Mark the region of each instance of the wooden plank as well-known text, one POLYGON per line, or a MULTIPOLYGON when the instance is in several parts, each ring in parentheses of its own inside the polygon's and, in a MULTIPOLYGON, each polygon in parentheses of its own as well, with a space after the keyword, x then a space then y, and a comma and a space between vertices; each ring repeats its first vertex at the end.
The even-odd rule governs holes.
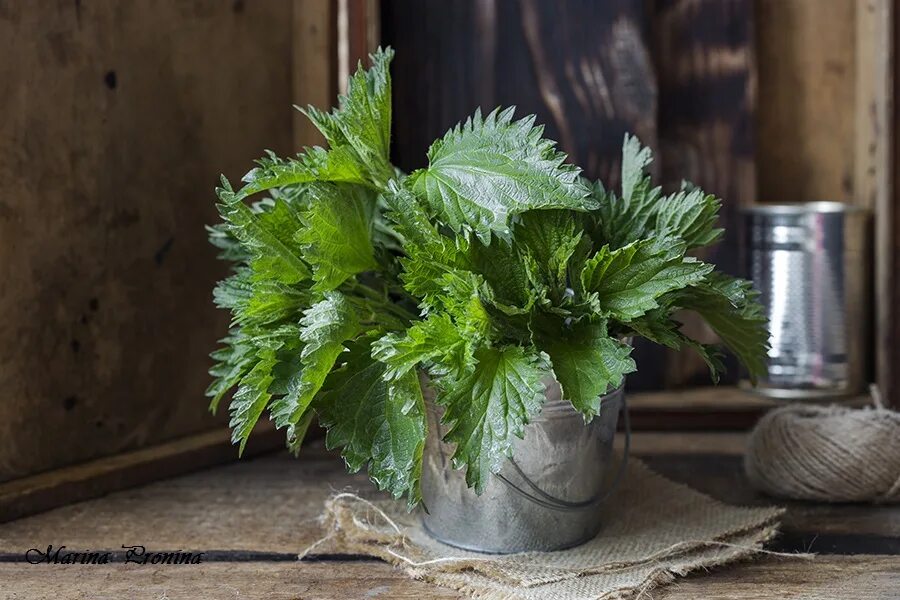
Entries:
POLYGON ((891 168, 884 169, 879 175, 888 175, 889 180, 876 198, 875 240, 875 292, 876 296, 875 341, 876 379, 878 387, 887 404, 900 410, 900 278, 896 277, 900 269, 900 145, 900 103, 896 102, 900 95, 900 78, 895 74, 896 62, 897 37, 900 32, 900 10, 893 4, 888 7, 894 12, 887 20, 892 26, 888 36, 885 60, 890 74, 889 95, 886 99, 888 119, 884 127, 891 137, 886 148, 887 163, 891 168))
MULTIPOLYGON (((311 105, 324 110, 336 104, 337 86, 337 36, 335 3, 330 0, 293 0, 292 58, 292 91, 293 103, 301 108, 311 105)), ((293 114, 294 145, 298 149, 304 146, 324 145, 324 138, 306 117, 298 111, 293 114)))
MULTIPOLYGON (((738 430, 748 430, 769 410, 785 404, 739 387, 722 385, 669 391, 629 393, 627 399, 631 414, 632 427, 637 430, 695 431, 738 430)), ((873 401, 869 394, 838 400, 841 405, 858 407, 871 405, 873 401)))
POLYGON ((202 600, 220 600, 224 598, 271 600, 346 600, 350 598, 382 598, 388 600, 420 600, 424 598, 463 598, 456 592, 411 579, 385 563, 372 562, 313 563, 254 562, 246 563, 209 563, 198 565, 143 566, 139 565, 42 565, 0 564, 0 582, 16 582, 12 588, 3 590, 0 595, 9 600, 44 598, 129 598, 137 600, 183 599, 202 600))
POLYGON ((855 114, 855 150, 854 203, 871 210, 884 203, 890 192, 890 152, 891 134, 889 114, 893 81, 891 54, 892 50, 893 4, 892 0, 856 0, 856 73, 854 110, 855 114))
POLYGON ((801 600, 816 600, 853 598, 859 600, 894 600, 900 587, 900 559, 896 557, 858 557, 828 556, 809 561, 773 558, 766 558, 732 567, 717 568, 710 573, 696 573, 654 592, 653 597, 661 600, 716 599, 741 600, 782 600, 786 598, 801 600))
MULTIPOLYGON (((741 274, 739 208, 756 201, 754 125, 756 100, 756 72, 753 4, 752 0, 655 0, 652 4, 651 40, 659 87, 658 113, 659 161, 661 168, 661 181, 666 191, 676 189, 685 179, 722 198, 720 223, 727 231, 722 243, 704 252, 702 258, 733 274, 741 274)), ((703 360, 695 352, 641 347, 637 351, 642 371, 630 379, 639 385, 647 379, 646 367, 660 365, 663 388, 709 384, 709 372, 703 360)), ((718 341, 713 331, 694 315, 684 315, 685 332, 706 344, 718 341)), ((731 361, 722 382, 736 383, 739 371, 736 361, 731 361)))
MULTIPOLYGON (((13 554, 24 552, 39 540, 50 543, 65 532, 63 542, 74 548, 117 548, 124 543, 138 543, 160 549, 194 549, 288 553, 302 550, 324 535, 317 521, 326 498, 335 491, 347 489, 372 494, 374 490, 364 474, 348 475, 339 457, 322 450, 317 441, 297 461, 283 452, 155 483, 6 523, 0 531, 0 553, 13 554), (135 518, 135 515, 163 515, 152 518, 135 518)), ((721 433, 710 439, 704 434, 635 434, 633 441, 636 454, 661 473, 729 503, 741 505, 787 505, 788 512, 784 519, 785 530, 801 541, 825 534, 856 543, 858 536, 881 536, 889 540, 881 547, 889 549, 900 537, 900 506, 824 505, 774 500, 753 491, 742 474, 741 438, 721 433)))
MULTIPOLYGON (((136 486, 236 460, 238 451, 231 443, 229 430, 218 429, 207 433, 197 434, 162 444, 66 467, 0 484, 0 523, 136 486)), ((268 421, 257 427, 243 454, 247 458, 284 446, 284 433, 275 430, 268 421)))
POLYGON ((856 0, 831 0, 825 11, 820 0, 760 0, 756 2, 757 51, 760 102, 757 113, 757 176, 759 201, 772 203, 829 200, 852 202, 855 196, 855 173, 854 150, 856 142, 854 102, 856 85, 856 0))
POLYGON ((586 176, 617 184, 622 137, 627 130, 638 134, 645 143, 656 146, 656 82, 645 34, 647 23, 641 0, 548 2, 501 0, 482 2, 444 2, 440 0, 383 0, 382 7, 383 41, 398 50, 394 72, 394 154, 397 165, 406 170, 423 166, 428 145, 479 107, 488 112, 497 106, 517 105, 519 115, 536 114, 548 137, 558 140, 571 161, 584 167, 586 176))
POLYGON ((209 382, 210 353, 227 328, 228 314, 213 307, 209 290, 226 272, 203 237, 203 226, 216 220, 214 188, 220 172, 237 181, 266 147, 282 154, 291 148, 290 4, 275 2, 220 2, 216 0, 123 2, 101 0, 59 3, 3 2, 0 8, 0 74, 5 90, 0 96, 0 178, 5 184, 0 206, 0 311, 5 316, 0 322, 0 482, 205 431, 222 423, 209 417, 203 392, 209 382))
MULTIPOLYGON (((0 564, 0 581, 15 581, 15 588, 5 596, 9 599, 67 597, 158 599, 163 598, 219 599, 226 597, 273 600, 343 600, 347 598, 380 598, 403 599, 436 598, 466 598, 457 592, 414 580, 383 562, 310 563, 269 562, 209 563, 198 565, 151 567, 135 565, 40 565, 0 564)), ((740 600, 778 600, 793 598, 800 600, 852 598, 862 600, 894 600, 900 581, 900 558, 892 556, 823 556, 811 561, 769 557, 695 573, 652 591, 652 598, 663 600, 694 600, 698 598, 740 600)))
MULTIPOLYGON (((785 531, 805 535, 810 539, 822 534, 839 535, 863 535, 886 536, 900 541, 900 507, 895 505, 835 504, 813 503, 786 500, 769 497, 754 490, 744 476, 742 454, 724 453, 701 453, 702 445, 695 451, 674 451, 667 453, 658 453, 643 446, 639 454, 654 469, 673 480, 682 482, 725 502, 737 505, 757 506, 777 504, 788 509, 782 521, 785 531)), ((639 443, 639 434, 634 437, 639 448, 639 443)), ((701 443, 708 447, 711 442, 701 443)))

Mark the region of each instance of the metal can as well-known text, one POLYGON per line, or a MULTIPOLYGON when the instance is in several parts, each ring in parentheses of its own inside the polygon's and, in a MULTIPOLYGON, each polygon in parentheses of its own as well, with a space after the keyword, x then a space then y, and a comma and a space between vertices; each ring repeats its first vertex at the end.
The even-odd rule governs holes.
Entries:
POLYGON ((868 376, 869 304, 869 276, 867 212, 861 208, 836 202, 815 202, 803 204, 759 205, 745 208, 746 271, 759 291, 769 322, 768 376, 758 382, 757 392, 778 399, 809 400, 854 395, 864 391, 868 376))
POLYGON ((546 401, 541 413, 525 427, 524 438, 514 443, 512 459, 506 461, 499 474, 490 478, 480 496, 466 485, 464 470, 453 470, 450 459, 455 447, 442 441, 448 429, 440 420, 443 408, 427 398, 428 430, 423 460, 422 495, 426 511, 423 516, 424 526, 431 536, 444 543, 468 550, 491 553, 557 550, 575 546, 595 537, 600 529, 602 513, 598 506, 608 488, 614 488, 616 484, 608 485, 609 465, 618 416, 624 400, 622 387, 602 396, 599 414, 588 423, 561 394, 559 385, 554 381, 546 385, 546 401))

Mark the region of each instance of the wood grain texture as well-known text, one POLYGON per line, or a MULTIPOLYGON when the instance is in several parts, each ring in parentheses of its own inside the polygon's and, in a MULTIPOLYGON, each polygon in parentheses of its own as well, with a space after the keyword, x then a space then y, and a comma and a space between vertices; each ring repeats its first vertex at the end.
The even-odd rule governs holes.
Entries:
MULTIPOLYGON (((740 275, 739 209, 756 199, 754 125, 756 97, 756 75, 753 10, 752 0, 657 0, 652 3, 651 41, 659 88, 658 134, 662 184, 666 190, 677 189, 682 180, 688 180, 723 199, 719 225, 726 229, 726 236, 721 243, 701 254, 702 258, 729 273, 740 275)), ((695 352, 641 347, 638 352, 644 363, 665 365, 661 376, 667 388, 709 384, 709 372, 703 360, 695 352)), ((706 344, 718 341, 713 331, 694 315, 684 315, 685 332, 706 344)), ((736 361, 730 360, 724 382, 736 383, 739 371, 736 361)))
POLYGON ((647 22, 642 2, 636 0, 547 2, 500 0, 477 2, 444 2, 436 0, 383 0, 382 5, 383 40, 397 50, 394 72, 394 152, 397 165, 407 170, 425 165, 425 152, 432 141, 478 108, 488 112, 497 106, 517 105, 519 115, 536 114, 548 137, 558 140, 571 161, 582 166, 587 176, 617 184, 621 142, 626 131, 637 133, 646 144, 656 145, 656 83, 646 37, 647 22))
MULTIPOLYGON (((336 103, 337 85, 337 55, 336 4, 331 0, 293 0, 292 55, 292 100, 294 105, 304 108, 311 105, 324 110, 336 103)), ((305 146, 325 145, 325 138, 301 112, 293 111, 293 129, 294 145, 297 150, 305 146)))
MULTIPOLYGON (((0 484, 0 523, 101 496, 113 492, 237 460, 237 450, 231 442, 230 432, 223 428, 212 431, 193 435, 160 444, 49 471, 0 484)), ((284 446, 284 433, 276 430, 270 421, 259 424, 242 455, 247 458, 284 446)))
POLYGON ((209 0, 122 2, 100 0, 92 2, 0 2, 0 75, 5 87, 0 99, 0 177, 5 187, 0 203, 0 363, 0 481, 173 438, 217 426, 206 412, 207 356, 226 329, 228 316, 212 307, 210 289, 224 273, 205 240, 203 225, 216 220, 213 189, 220 171, 237 180, 265 147, 283 153, 291 148, 290 3, 209 0))
MULTIPOLYGON (((66 597, 117 598, 128 597, 136 600, 183 599, 189 598, 199 600, 230 598, 270 600, 345 600, 351 598, 419 599, 428 598, 461 600, 467 597, 451 590, 412 580, 386 563, 367 561, 332 563, 209 563, 195 566, 150 568, 133 565, 82 566, 72 565, 43 566, 0 564, 0 580, 16 582, 13 590, 2 590, 7 600, 28 600, 66 597)), ((776 558, 765 558, 690 575, 671 584, 654 590, 647 597, 656 600, 781 600, 788 598, 795 600, 894 600, 900 581, 900 559, 892 556, 824 556, 811 561, 776 558)))
MULTIPOLYGON (((363 475, 347 475, 339 458, 313 445, 299 461, 279 453, 125 491, 5 524, 0 531, 0 581, 16 583, 0 589, 0 598, 110 597, 151 598, 287 598, 291 599, 457 597, 453 593, 414 581, 383 563, 340 557, 296 563, 292 556, 323 536, 317 520, 325 498, 336 490, 373 491, 363 475), (102 566, 29 565, 22 562, 25 550, 50 543, 65 543, 69 549, 120 550, 121 545, 143 544, 150 550, 208 551, 205 564, 144 566, 117 564, 102 566)), ((785 539, 800 546, 774 546, 785 551, 813 548, 827 553, 812 561, 769 557, 693 575, 653 592, 653 598, 892 598, 900 582, 900 555, 842 556, 842 547, 821 547, 819 539, 845 544, 870 538, 888 548, 900 538, 900 507, 830 506, 790 502, 784 521, 785 539)), ((740 471, 739 435, 637 434, 634 450, 660 472, 728 502, 750 505, 773 502, 750 491, 740 471)))
POLYGON ((852 202, 855 196, 854 173, 856 68, 856 0, 830 0, 826 11, 820 0, 758 0, 755 4, 756 12, 759 83, 757 176, 759 201, 773 203, 830 200, 852 202))
POLYGON ((900 9, 893 3, 888 6, 893 11, 889 19, 891 26, 886 59, 890 74, 887 102, 888 121, 885 125, 889 144, 886 149, 888 168, 879 176, 887 176, 886 189, 876 198, 875 241, 875 280, 876 308, 875 349, 877 386, 886 402, 896 409, 900 409, 900 279, 897 275, 900 270, 900 102, 900 78, 896 74, 898 39, 900 32, 900 9))
MULTIPOLYGON (((37 539, 51 543, 62 531, 70 548, 117 548, 123 543, 140 543, 158 549, 198 549, 266 552, 299 552, 323 535, 317 520, 327 496, 336 491, 351 490, 369 495, 376 492, 364 474, 348 475, 337 455, 323 451, 318 443, 308 448, 298 461, 283 453, 257 458, 135 488, 4 524, 0 531, 0 553, 14 554, 31 548, 37 539), (136 518, 140 515, 159 515, 152 518, 136 518)), ((832 505, 777 501, 754 492, 743 476, 739 447, 742 441, 734 435, 640 434, 634 435, 634 452, 660 473, 729 503, 743 505, 786 505, 785 530, 796 534, 873 535, 900 539, 900 506, 832 505)))

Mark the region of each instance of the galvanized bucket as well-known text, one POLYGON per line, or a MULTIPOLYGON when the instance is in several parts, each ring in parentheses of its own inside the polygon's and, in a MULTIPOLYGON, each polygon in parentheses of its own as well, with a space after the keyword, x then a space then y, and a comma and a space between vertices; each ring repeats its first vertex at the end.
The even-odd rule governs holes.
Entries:
POLYGON ((624 471, 624 459, 619 470, 609 467, 618 416, 625 400, 622 386, 602 397, 600 414, 587 424, 569 402, 562 399, 559 385, 553 380, 547 384, 547 398, 541 413, 525 429, 524 439, 515 439, 513 454, 497 476, 491 478, 480 497, 466 485, 464 470, 453 470, 451 462, 454 446, 441 441, 448 429, 439 422, 443 409, 433 402, 427 401, 429 431, 425 446, 422 477, 423 502, 427 510, 423 517, 425 529, 437 540, 462 549, 491 553, 560 550, 581 544, 596 536, 601 526, 603 512, 597 507, 618 482, 624 471))
POLYGON ((867 355, 870 305, 868 275, 870 266, 868 257, 867 212, 857 207, 835 202, 815 202, 806 204, 764 205, 745 208, 747 274, 760 292, 769 322, 768 374, 754 391, 774 398, 812 400, 857 394, 864 391, 868 373, 867 355))

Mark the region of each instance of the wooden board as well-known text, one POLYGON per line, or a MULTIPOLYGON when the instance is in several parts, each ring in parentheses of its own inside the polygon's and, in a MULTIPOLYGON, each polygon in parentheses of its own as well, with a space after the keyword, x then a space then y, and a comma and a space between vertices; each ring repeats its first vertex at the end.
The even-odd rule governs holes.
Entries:
POLYGON ((760 0, 755 3, 756 11, 759 84, 757 173, 759 201, 773 203, 831 200, 852 202, 854 198, 854 150, 856 142, 854 105, 856 82, 856 0, 830 0, 825 11, 820 0, 760 0))
POLYGON ((626 132, 635 132, 647 144, 656 146, 656 83, 646 36, 648 21, 640 0, 550 2, 499 0, 480 2, 446 2, 439 0, 383 0, 382 5, 382 39, 398 51, 394 69, 394 153, 397 165, 406 170, 425 165, 425 153, 431 142, 479 107, 486 112, 498 106, 518 106, 518 116, 536 114, 548 137, 557 140, 572 162, 583 166, 586 175, 617 185, 622 138, 626 132))
POLYGON ((876 296, 876 325, 875 329, 876 369, 877 384, 885 401, 896 409, 900 409, 900 279, 897 275, 900 270, 900 142, 900 77, 895 76, 896 56, 900 31, 900 9, 892 3, 893 13, 890 19, 893 29, 889 42, 887 61, 893 75, 889 85, 887 134, 889 138, 887 152, 887 162, 890 168, 885 170, 888 178, 888 188, 876 198, 877 219, 875 224, 876 240, 875 290, 876 296))
MULTIPOLYGON (((316 519, 328 494, 345 489, 371 494, 375 491, 364 474, 348 475, 339 457, 322 449, 319 441, 306 449, 299 460, 282 452, 155 483, 6 523, 0 530, 0 553, 14 554, 30 547, 34 540, 51 540, 62 531, 69 547, 106 548, 124 543, 145 543, 149 547, 264 552, 296 552, 313 543, 322 534, 316 519), (136 519, 134 515, 165 515, 157 518, 136 519)), ((637 433, 634 437, 635 453, 663 474, 730 503, 745 505, 783 504, 788 507, 784 530, 799 540, 823 534, 855 542, 860 534, 895 540, 869 549, 869 554, 896 548, 900 553, 900 506, 839 506, 777 501, 754 492, 743 477, 741 463, 742 437, 733 434, 637 433)))
MULTIPOLYGON (((7 600, 68 597, 133 598, 137 600, 181 599, 206 600, 236 597, 251 600, 345 600, 349 598, 378 598, 403 600, 467 598, 454 591, 413 580, 386 564, 374 561, 356 562, 343 561, 337 564, 333 562, 229 562, 149 568, 135 565, 78 566, 69 565, 43 566, 0 564, 0 581, 14 581, 13 589, 3 591, 7 600)), ((900 583, 900 561, 897 557, 869 556, 862 557, 828 556, 811 561, 767 558, 690 575, 670 585, 651 591, 653 600, 695 600, 699 598, 730 600, 781 600, 788 598, 799 600, 895 600, 900 583)))
MULTIPOLYGON (((217 598, 221 597, 307 599, 379 597, 392 598, 457 598, 458 594, 411 580, 384 563, 353 556, 313 556, 298 564, 295 555, 323 535, 317 520, 325 498, 335 490, 348 489, 373 492, 363 475, 347 475, 339 458, 314 446, 298 461, 280 453, 152 484, 9 523, 0 528, 0 596, 11 599, 44 597, 217 598), (26 549, 64 543, 69 549, 118 550, 115 560, 123 560, 121 545, 142 544, 149 550, 206 551, 205 562, 199 565, 32 565, 22 562, 26 549)), ((781 540, 772 549, 791 551, 811 549, 826 553, 812 560, 766 557, 689 576, 653 592, 653 598, 673 599, 701 598, 892 598, 900 584, 900 507, 832 506, 790 503, 781 540), (880 549, 892 555, 872 555, 880 549), (860 540, 869 540, 869 546, 860 546, 860 540)), ((731 434, 637 434, 634 450, 659 471, 731 503, 758 504, 773 502, 750 491, 739 472, 741 435, 731 434)))
MULTIPOLYGON (((294 105, 304 108, 310 105, 325 110, 336 103, 337 87, 337 34, 336 3, 331 0, 293 0, 292 71, 292 100, 294 105)), ((300 111, 293 111, 293 133, 295 150, 299 151, 304 146, 325 145, 325 138, 300 111)))
POLYGON ((213 0, 123 2, 100 0, 88 2, 0 2, 0 78, 5 83, 0 98, 0 179, 5 187, 0 204, 0 354, 0 482, 216 427, 206 410, 207 356, 227 329, 228 316, 212 307, 210 289, 225 272, 205 238, 203 225, 216 220, 213 189, 221 172, 237 180, 266 147, 281 153, 291 150, 291 3, 282 2, 221 2, 213 0))
MULTIPOLYGON (((650 37, 658 83, 658 131, 661 180, 666 190, 677 189, 683 180, 688 180, 721 198, 720 225, 726 229, 726 235, 720 244, 702 253, 703 259, 734 275, 745 275, 741 261, 739 208, 756 201, 755 135, 756 71, 753 8, 752 0, 656 0, 652 4, 650 37)), ((642 374, 630 378, 637 385, 647 374, 645 367, 660 365, 664 388, 709 384, 709 371, 702 359, 692 351, 676 352, 668 349, 639 347, 638 352, 642 374)), ((715 333, 695 315, 684 315, 685 332, 704 343, 718 342, 715 333)), ((737 361, 731 360, 722 382, 737 383, 739 371, 737 361)))
MULTIPOLYGON (((160 444, 16 479, 0 484, 0 523, 101 496, 113 492, 237 460, 237 449, 231 442, 230 431, 222 429, 204 433, 195 434, 160 444)), ((275 430, 270 421, 258 424, 242 455, 247 458, 284 446, 284 432, 275 430)), ((311 434, 320 433, 314 429, 311 434)))

